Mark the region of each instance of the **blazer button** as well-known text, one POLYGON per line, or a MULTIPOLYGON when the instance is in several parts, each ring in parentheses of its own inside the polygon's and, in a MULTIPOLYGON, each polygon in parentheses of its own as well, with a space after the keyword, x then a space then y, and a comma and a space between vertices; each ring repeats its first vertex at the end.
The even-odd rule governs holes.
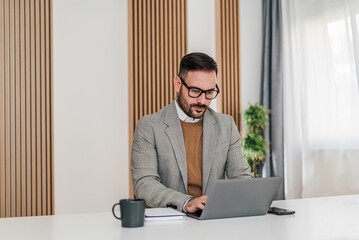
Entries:
POLYGON ((177 208, 177 206, 173 204, 167 204, 166 207, 168 208, 172 208, 176 210, 177 208))

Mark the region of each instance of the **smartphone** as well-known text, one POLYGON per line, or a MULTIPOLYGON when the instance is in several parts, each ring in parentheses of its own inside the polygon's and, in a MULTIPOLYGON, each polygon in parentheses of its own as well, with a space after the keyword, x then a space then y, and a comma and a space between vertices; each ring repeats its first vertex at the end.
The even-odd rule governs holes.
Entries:
POLYGON ((268 213, 279 215, 290 215, 295 213, 295 211, 287 209, 280 208, 276 207, 270 207, 268 213))

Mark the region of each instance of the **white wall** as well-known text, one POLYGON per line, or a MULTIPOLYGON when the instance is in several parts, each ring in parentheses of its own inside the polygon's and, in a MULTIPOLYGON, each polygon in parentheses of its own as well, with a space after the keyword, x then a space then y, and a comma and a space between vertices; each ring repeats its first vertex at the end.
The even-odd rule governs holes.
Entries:
MULTIPOLYGON (((202 52, 207 54, 215 59, 216 48, 215 37, 215 0, 191 0, 187 2, 187 13, 188 41, 188 52, 202 52)), ((216 111, 216 100, 212 100, 210 107, 216 111)))
POLYGON ((203 52, 215 58, 216 45, 215 44, 215 4, 214 0, 189 0, 187 3, 187 12, 188 40, 188 52, 203 52))
POLYGON ((121 198, 128 197, 129 178, 128 172, 128 86, 127 21, 127 1, 107 0, 53 0, 53 20, 54 38, 53 42, 54 62, 54 112, 55 210, 55 214, 84 212, 109 211, 114 203, 121 198))
MULTIPOLYGON (((262 54, 262 0, 240 0, 240 41, 241 75, 241 105, 242 111, 247 110, 249 102, 254 103, 261 101, 260 100, 261 54, 262 54)), ((242 130, 244 125, 242 121, 242 130)))

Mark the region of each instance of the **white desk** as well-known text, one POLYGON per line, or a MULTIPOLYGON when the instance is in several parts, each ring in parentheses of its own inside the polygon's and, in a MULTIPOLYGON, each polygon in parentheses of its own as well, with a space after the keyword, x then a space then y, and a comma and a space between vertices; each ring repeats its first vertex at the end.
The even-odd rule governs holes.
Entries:
POLYGON ((112 239, 133 240, 192 239, 267 239, 284 240, 299 239, 359 239, 359 195, 279 201, 273 202, 272 206, 288 208, 296 211, 296 215, 282 216, 268 215, 262 216, 200 221, 185 217, 183 221, 153 222, 145 222, 145 226, 141 228, 122 228, 120 221, 115 219, 110 212, 100 213, 64 215, 0 219, 0 240, 23 239, 31 240, 70 239, 112 239))

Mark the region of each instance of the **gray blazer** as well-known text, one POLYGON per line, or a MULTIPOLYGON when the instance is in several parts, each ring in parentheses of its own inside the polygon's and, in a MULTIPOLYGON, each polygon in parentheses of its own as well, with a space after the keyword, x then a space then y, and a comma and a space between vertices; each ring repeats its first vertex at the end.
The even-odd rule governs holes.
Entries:
MULTIPOLYGON (((184 204, 191 196, 187 194, 187 169, 186 156, 183 135, 179 117, 176 110, 175 101, 170 104, 156 113, 142 117, 138 122, 135 130, 132 147, 131 167, 134 190, 136 197, 145 199, 148 206, 153 207, 171 207, 181 211, 184 204)), ((242 149, 239 133, 231 116, 218 113, 209 108, 204 114, 203 119, 203 194, 206 195, 210 192, 213 182, 218 179, 224 179, 226 174, 229 179, 236 178, 253 177, 242 149)))

